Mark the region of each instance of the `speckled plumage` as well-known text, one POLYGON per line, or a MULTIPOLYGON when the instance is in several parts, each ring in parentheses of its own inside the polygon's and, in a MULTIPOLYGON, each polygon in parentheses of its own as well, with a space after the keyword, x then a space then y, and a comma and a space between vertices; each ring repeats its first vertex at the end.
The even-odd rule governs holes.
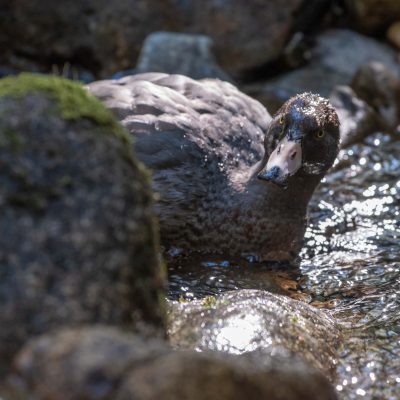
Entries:
MULTIPOLYGON (((198 81, 182 76, 155 73, 138 75, 115 81, 102 81, 89 85, 89 90, 105 102, 107 106, 115 111, 123 124, 136 138, 135 147, 138 156, 153 172, 154 189, 158 194, 157 212, 160 222, 161 240, 165 247, 175 246, 182 249, 236 255, 251 254, 267 260, 292 260, 300 250, 305 228, 307 204, 315 187, 329 166, 317 175, 303 171, 290 178, 286 189, 257 179, 257 174, 265 165, 269 155, 278 143, 280 129, 275 129, 279 122, 271 117, 261 104, 245 95, 228 83, 210 79, 198 81)), ((337 131, 337 116, 325 100, 312 94, 305 94, 284 105, 277 115, 303 109, 306 122, 298 119, 296 123, 313 130, 328 126, 337 131)), ((334 155, 331 164, 337 152, 337 135, 331 150, 334 155)))

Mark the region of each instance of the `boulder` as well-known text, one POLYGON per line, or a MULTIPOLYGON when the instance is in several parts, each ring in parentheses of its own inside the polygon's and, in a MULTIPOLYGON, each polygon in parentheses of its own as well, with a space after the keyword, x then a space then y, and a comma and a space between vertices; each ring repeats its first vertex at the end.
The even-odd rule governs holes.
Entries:
POLYGON ((202 33, 212 38, 215 43, 214 49, 218 60, 224 69, 234 75, 239 75, 245 70, 273 60, 279 56, 290 34, 298 13, 305 0, 249 0, 245 2, 239 2, 232 0, 210 0, 206 2, 174 0, 122 0, 112 3, 105 0, 74 0, 67 2, 16 0, 12 2, 3 2, 0 17, 0 48, 5 49, 0 56, 0 65, 22 68, 33 60, 39 70, 48 71, 55 65, 61 68, 69 62, 75 70, 83 69, 94 73, 96 77, 105 78, 116 72, 133 67, 145 38, 152 32, 159 30, 192 33, 202 33))
POLYGON ((58 326, 92 322, 99 322, 139 329, 143 324, 162 334, 164 325, 163 300, 164 277, 160 266, 157 230, 153 215, 152 195, 149 176, 132 154, 129 136, 99 101, 88 94, 80 85, 61 78, 24 74, 15 78, 6 78, 0 81, 0 266, 0 351, 1 367, 6 367, 12 356, 27 339, 58 326))
POLYGON ((379 61, 397 77, 400 77, 400 66, 396 59, 396 52, 388 46, 373 39, 349 30, 337 29, 324 32, 317 38, 316 45, 311 51, 310 63, 305 67, 295 70, 263 83, 241 88, 247 93, 261 101, 271 113, 275 112, 287 99, 296 94, 308 91, 317 93, 328 98, 332 90, 337 85, 349 85, 356 71, 363 65, 372 61, 379 61))
POLYGON ((364 101, 357 97, 356 93, 348 86, 336 86, 332 92, 330 98, 330 102, 335 108, 339 118, 340 124, 341 147, 344 148, 354 143, 360 142, 367 136, 385 127, 385 125, 373 108, 364 101))
POLYGON ((334 322, 327 313, 312 307, 303 302, 291 299, 285 296, 273 294, 265 291, 245 289, 225 293, 216 297, 210 297, 185 303, 174 302, 171 307, 170 316, 169 336, 172 344, 179 348, 189 348, 202 351, 211 350, 239 354, 257 350, 272 352, 278 347, 282 347, 289 351, 297 354, 316 368, 328 375, 334 374, 336 362, 336 350, 341 340, 341 334, 334 322))
POLYGON ((108 327, 100 326, 75 329, 65 329, 34 339, 26 345, 15 360, 16 373, 20 379, 10 379, 12 387, 19 391, 39 399, 54 400, 123 400, 127 399, 148 400, 164 399, 169 400, 237 400, 245 398, 251 400, 267 399, 274 400, 337 400, 336 394, 330 383, 322 374, 292 355, 281 351, 274 355, 255 353, 238 356, 208 352, 200 353, 193 351, 174 351, 162 342, 146 340, 138 336, 108 327))
POLYGON ((223 80, 232 81, 228 74, 223 71, 217 64, 211 51, 212 41, 209 37, 202 35, 162 32, 155 32, 148 36, 144 42, 135 71, 136 73, 151 72, 163 72, 171 74, 180 74, 188 76, 194 79, 211 78, 217 78, 223 80))

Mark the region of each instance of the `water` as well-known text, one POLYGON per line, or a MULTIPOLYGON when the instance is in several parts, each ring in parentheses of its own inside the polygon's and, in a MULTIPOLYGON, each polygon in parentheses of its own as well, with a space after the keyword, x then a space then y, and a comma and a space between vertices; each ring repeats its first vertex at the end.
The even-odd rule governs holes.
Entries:
POLYGON ((196 298, 242 288, 264 289, 286 294, 308 302, 319 308, 328 308, 343 328, 345 342, 339 361, 336 388, 343 399, 395 400, 400 398, 400 163, 400 140, 379 133, 367 139, 364 144, 356 145, 341 152, 332 171, 323 181, 310 204, 310 220, 301 257, 300 271, 293 271, 252 263, 244 266, 242 261, 225 263, 221 260, 215 260, 216 266, 186 261, 180 261, 170 268, 170 298, 196 298))

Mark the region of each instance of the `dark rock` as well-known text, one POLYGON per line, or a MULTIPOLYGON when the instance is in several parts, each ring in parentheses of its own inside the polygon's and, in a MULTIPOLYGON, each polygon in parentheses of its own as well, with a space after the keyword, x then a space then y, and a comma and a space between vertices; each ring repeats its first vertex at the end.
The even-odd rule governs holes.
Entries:
MULTIPOLYGON (((26 392, 32 391, 41 398, 58 400, 87 399, 115 399, 114 392, 125 378, 129 371, 170 350, 167 345, 160 341, 143 339, 142 337, 107 326, 95 325, 96 326, 71 329, 63 329, 51 334, 45 335, 31 341, 24 347, 14 362, 16 370, 23 380, 26 392)), ((10 379, 10 387, 17 386, 12 384, 14 380, 10 379)))
POLYGON ((283 347, 289 351, 296 353, 316 368, 329 375, 334 375, 336 360, 336 350, 341 339, 340 333, 334 322, 327 314, 304 303, 287 297, 258 290, 241 290, 226 293, 217 297, 210 297, 185 303, 172 303, 171 309, 169 334, 171 342, 174 346, 181 348, 193 348, 199 350, 212 350, 221 351, 237 354, 261 349, 273 352, 276 347, 283 347))
POLYGON ((381 33, 388 27, 390 23, 400 18, 400 2, 397 0, 345 0, 345 4, 356 27, 368 33, 372 34, 381 33))
POLYGON ((191 32, 200 32, 209 36, 214 40, 214 50, 218 61, 222 68, 235 77, 250 69, 275 59, 279 56, 290 34, 291 28, 295 20, 295 14, 300 8, 303 2, 302 0, 283 0, 267 1, 253 0, 242 2, 231 0, 212 0, 205 2, 190 2, 179 0, 173 0, 174 7, 170 9, 170 15, 174 16, 178 29, 173 30, 191 32))
POLYGON ((380 62, 370 62, 360 67, 352 79, 351 85, 358 97, 370 105, 386 126, 386 129, 394 130, 400 122, 400 80, 393 72, 380 62))
POLYGON ((210 78, 217 78, 223 80, 231 81, 232 80, 216 63, 213 55, 211 52, 212 41, 209 37, 202 35, 162 32, 155 32, 148 36, 144 42, 136 68, 136 73, 147 72, 163 72, 173 74, 180 74, 188 76, 195 79, 210 78))
POLYGON ((232 74, 239 75, 242 71, 275 59, 281 52, 289 36, 296 12, 304 2, 303 0, 286 0, 270 1, 250 0, 243 3, 231 0, 210 0, 206 2, 175 0, 166 2, 162 0, 123 0, 113 3, 103 0, 74 0, 67 3, 41 0, 34 3, 28 0, 16 0, 2 5, 2 11, 0 15, 0 48, 8 50, 2 53, 0 63, 10 62, 12 67, 15 60, 10 59, 16 56, 36 61, 41 70, 50 71, 53 65, 63 66, 67 61, 75 67, 87 69, 99 77, 107 77, 118 71, 131 68, 135 63, 144 39, 152 32, 161 30, 204 34, 209 36, 215 41, 215 53, 223 68, 232 74))
POLYGON ((381 129, 384 129, 385 125, 377 113, 364 101, 357 97, 356 93, 348 86, 336 86, 332 92, 330 98, 330 102, 335 108, 339 118, 340 124, 341 147, 343 148, 355 143, 362 141, 365 137, 381 129))
POLYGON ((157 331, 163 328, 162 292, 164 279, 159 266, 157 231, 153 218, 152 197, 148 176, 132 155, 129 137, 107 110, 78 84, 59 78, 25 74, 15 78, 7 78, 0 81, 0 203, 1 207, 0 230, 0 354, 3 368, 15 351, 30 337, 61 325, 88 322, 101 322, 133 328, 143 322, 151 324, 157 331))
POLYGON ((307 91, 320 94, 325 97, 329 97, 331 91, 337 85, 349 85, 356 71, 363 65, 372 61, 378 61, 383 64, 396 76, 400 77, 400 66, 396 61, 396 53, 388 46, 373 39, 348 30, 331 30, 319 35, 316 45, 313 49, 309 65, 278 77, 267 82, 242 88, 245 92, 259 100, 272 112, 276 111, 285 101, 295 94, 307 91))
POLYGON ((389 70, 383 64, 376 62, 370 62, 360 67, 354 76, 351 82, 351 87, 347 86, 336 86, 331 94, 330 99, 338 114, 340 122, 341 146, 346 147, 351 144, 362 141, 367 136, 378 131, 384 131, 393 132, 400 122, 400 80, 389 70))
POLYGON ((74 0, 67 3, 42 0, 33 3, 27 0, 17 0, 2 6, 2 11, 0 15, 0 47, 7 50, 2 53, 3 60, 8 60, 16 54, 35 60, 42 70, 50 71, 53 65, 57 65, 61 67, 66 63, 89 70, 96 75, 108 76, 114 72, 125 69, 132 66, 146 36, 154 30, 158 30, 166 25, 166 17, 162 0, 123 0, 113 3, 103 0, 96 1, 86 0, 74 0))
POLYGON ((240 400, 244 399, 255 400, 263 399, 274 400, 300 400, 304 399, 315 400, 333 400, 337 399, 335 392, 327 379, 303 362, 295 358, 263 356, 262 364, 254 359, 250 360, 245 356, 223 356, 210 353, 182 352, 175 352, 160 357, 132 371, 117 393, 116 400, 156 400, 160 399, 169 400, 240 400))
POLYGON ((333 388, 322 375, 294 356, 282 351, 274 355, 259 353, 237 356, 207 352, 201 353, 190 351, 173 351, 161 342, 147 341, 137 336, 107 327, 98 326, 79 329, 65 329, 55 333, 46 335, 32 341, 22 350, 15 362, 16 371, 25 387, 25 391, 45 400, 77 400, 81 399, 114 400, 136 399, 141 400, 176 400, 253 399, 267 398, 271 400, 299 400, 304 399, 335 400, 336 396, 333 388))

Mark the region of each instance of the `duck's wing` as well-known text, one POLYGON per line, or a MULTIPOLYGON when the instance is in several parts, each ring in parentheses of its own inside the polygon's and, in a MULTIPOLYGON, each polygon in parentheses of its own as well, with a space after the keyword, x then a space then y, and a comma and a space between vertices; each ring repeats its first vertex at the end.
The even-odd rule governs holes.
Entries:
POLYGON ((263 139, 270 120, 269 114, 261 104, 242 93, 229 83, 210 79, 196 81, 181 75, 171 75, 160 73, 147 73, 130 76, 119 80, 99 81, 88 86, 90 91, 104 102, 109 109, 113 110, 121 122, 136 139, 135 148, 138 157, 153 171, 175 168, 183 164, 201 167, 204 162, 215 162, 228 171, 234 168, 238 168, 238 164, 250 166, 263 155, 263 139))

